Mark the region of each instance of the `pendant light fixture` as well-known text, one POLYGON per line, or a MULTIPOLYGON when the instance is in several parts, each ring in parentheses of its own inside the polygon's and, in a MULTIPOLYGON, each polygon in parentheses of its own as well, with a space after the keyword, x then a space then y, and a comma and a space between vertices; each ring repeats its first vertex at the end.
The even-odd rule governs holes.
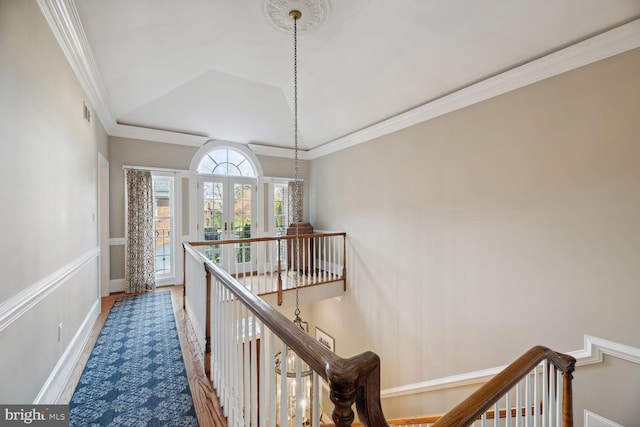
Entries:
MULTIPOLYGON (((303 16, 299 10, 290 10, 289 15, 293 22, 293 53, 294 65, 293 69, 294 103, 294 193, 293 198, 294 212, 299 212, 302 202, 302 197, 300 189, 299 166, 299 144, 298 121, 298 91, 297 68, 297 28, 298 20, 303 16)), ((299 299, 300 249, 300 221, 294 223, 295 229, 295 243, 294 280, 296 296, 296 307, 293 322, 308 333, 308 323, 303 321, 300 316, 299 299)))
MULTIPOLYGON (((313 386, 314 376, 312 371, 306 363, 300 359, 288 346, 284 357, 282 352, 278 352, 275 357, 276 385, 276 424, 281 427, 286 426, 312 426, 313 412, 313 386)), ((298 120, 298 76, 297 71, 298 53, 297 49, 298 39, 298 25, 302 16, 302 12, 294 8, 288 12, 293 34, 293 85, 294 151, 294 181, 292 199, 293 205, 293 213, 301 211, 302 195, 300 190, 301 184, 299 173, 299 143, 298 120)), ((308 333, 308 323, 302 320, 301 316, 299 295, 300 255, 300 219, 294 219, 295 234, 294 239, 294 244, 288 247, 296 252, 293 254, 293 266, 295 293, 295 307, 293 323, 308 333)), ((286 29, 288 25, 281 26, 272 17, 271 21, 282 29, 286 29)), ((292 1, 291 3, 297 5, 304 2, 292 1)), ((282 7, 283 1, 277 4, 282 7)), ((282 16, 281 12, 274 16, 282 16)))

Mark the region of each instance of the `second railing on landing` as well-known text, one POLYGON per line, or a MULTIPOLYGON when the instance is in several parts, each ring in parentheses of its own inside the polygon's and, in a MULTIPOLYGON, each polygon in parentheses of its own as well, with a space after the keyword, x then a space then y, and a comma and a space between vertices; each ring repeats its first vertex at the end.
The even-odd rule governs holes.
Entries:
POLYGON ((263 295, 277 293, 277 305, 282 305, 284 291, 294 289, 296 277, 301 287, 342 281, 346 292, 346 232, 322 232, 310 234, 290 235, 274 237, 189 242, 190 246, 197 249, 210 260, 217 264, 257 295, 263 295), (295 250, 299 242, 300 250, 295 250))

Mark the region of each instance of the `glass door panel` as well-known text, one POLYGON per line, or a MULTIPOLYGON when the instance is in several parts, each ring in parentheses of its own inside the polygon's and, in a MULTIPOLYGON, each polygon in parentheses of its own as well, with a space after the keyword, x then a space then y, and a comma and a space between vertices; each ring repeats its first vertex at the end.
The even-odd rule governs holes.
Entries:
MULTIPOLYGON (((234 208, 233 217, 234 239, 246 239, 252 237, 252 190, 253 186, 251 184, 234 182, 233 185, 233 191, 234 199, 233 204, 234 208)), ((235 243, 235 254, 236 262, 240 264, 251 263, 251 245, 248 243, 235 243)))
MULTIPOLYGON (((253 236, 255 206, 255 182, 251 179, 235 177, 201 176, 199 180, 201 211, 200 223, 202 231, 200 238, 206 241, 232 240, 245 239, 253 236)), ((208 246, 205 253, 207 257, 230 272, 243 271, 252 271, 251 244, 247 243, 228 244, 208 246)))
POLYGON ((173 274, 173 249, 172 230, 173 214, 172 209, 173 187, 173 178, 158 176, 153 176, 153 204, 154 208, 155 254, 155 269, 156 277, 167 276, 173 274))
MULTIPOLYGON (((224 230, 225 221, 224 220, 224 182, 209 180, 202 180, 200 183, 202 194, 201 199, 203 203, 203 236, 205 241, 213 241, 225 239, 224 230)), ((222 250, 221 245, 207 246, 205 255, 215 263, 219 264, 222 258, 222 250)))

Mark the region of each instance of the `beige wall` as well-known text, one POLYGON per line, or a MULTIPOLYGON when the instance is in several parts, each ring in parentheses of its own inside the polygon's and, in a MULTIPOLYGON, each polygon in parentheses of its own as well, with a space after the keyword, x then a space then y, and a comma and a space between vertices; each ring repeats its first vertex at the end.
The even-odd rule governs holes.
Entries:
POLYGON ((125 211, 124 188, 124 176, 123 165, 188 170, 192 156, 197 151, 196 147, 115 137, 109 137, 110 172, 110 238, 125 238, 125 224, 124 217, 125 211))
MULTIPOLYGON (((348 294, 340 301, 330 300, 313 306, 313 322, 334 336, 339 354, 348 356, 370 349, 381 355, 383 389, 507 364, 536 343, 562 351, 582 350, 584 333, 640 348, 640 285, 640 50, 636 50, 578 69, 384 137, 313 161, 310 174, 312 223, 319 228, 348 232, 348 294)), ((578 370, 575 380, 577 425, 581 425, 583 407, 627 426, 640 421, 640 409, 636 403, 640 386, 640 366, 626 362, 615 363, 615 368, 598 365, 578 370)), ((383 401, 388 415, 396 417, 440 412, 452 407, 458 397, 444 392, 383 401)))
MULTIPOLYGON (((110 172, 110 238, 125 238, 125 218, 124 177, 122 165, 185 170, 189 170, 191 161, 199 147, 154 142, 116 137, 109 137, 110 172)), ((293 160, 267 156, 256 156, 262 167, 264 176, 271 177, 293 178, 294 170, 293 160)), ((124 261, 124 245, 112 245, 111 250, 111 280, 123 279, 125 272, 124 261)), ((187 192, 183 191, 182 210, 183 220, 182 224, 188 223, 188 217, 191 208, 188 204, 189 198, 187 192)), ((305 179, 308 175, 308 161, 299 160, 300 178, 305 179)), ((182 235, 188 234, 188 230, 182 230, 182 235)), ((189 188, 183 184, 183 190, 189 188)))
POLYGON ((2 276, 0 291, 0 305, 2 314, 20 307, 18 300, 26 301, 27 310, 12 320, 3 317, 0 330, 0 403, 32 403, 98 297, 98 259, 96 254, 83 264, 80 260, 98 249, 97 170, 99 151, 107 157, 107 136, 97 120, 88 125, 83 119, 83 102, 87 99, 35 1, 0 1, 0 179, 3 183, 0 192, 3 206, 0 210, 0 222, 3 226, 0 242, 0 269, 2 276), (32 306, 28 305, 38 300, 37 293, 45 288, 54 290, 32 306), (58 341, 58 323, 63 323, 62 338, 58 341), (60 275, 69 271, 69 275, 52 285, 60 275))

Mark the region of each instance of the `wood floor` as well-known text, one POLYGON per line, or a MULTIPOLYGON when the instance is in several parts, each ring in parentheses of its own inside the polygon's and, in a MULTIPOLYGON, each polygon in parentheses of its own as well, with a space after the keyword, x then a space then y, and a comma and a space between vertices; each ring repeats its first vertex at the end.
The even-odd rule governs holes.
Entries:
MULTIPOLYGON (((188 324, 187 318, 182 306, 183 286, 177 286, 160 287, 158 291, 171 290, 173 306, 187 374, 200 427, 227 427, 227 422, 223 415, 216 395, 209 381, 204 374, 202 361, 196 352, 195 339, 188 324)), ((60 399, 60 403, 68 403, 70 400, 109 312, 117 297, 128 295, 123 293, 118 293, 102 298, 102 309, 89 338, 67 384, 66 384, 60 399)))

